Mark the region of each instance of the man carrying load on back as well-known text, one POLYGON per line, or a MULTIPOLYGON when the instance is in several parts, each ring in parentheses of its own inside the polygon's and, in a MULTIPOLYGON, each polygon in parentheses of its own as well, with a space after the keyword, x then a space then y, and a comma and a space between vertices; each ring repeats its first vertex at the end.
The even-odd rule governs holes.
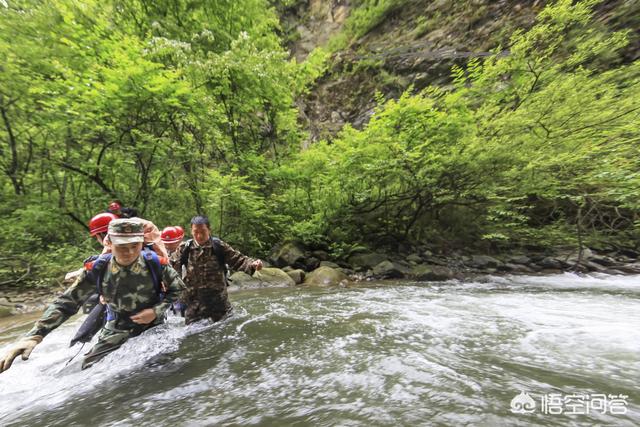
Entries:
POLYGON ((67 290, 51 304, 34 326, 0 361, 0 372, 9 369, 17 356, 22 355, 22 360, 27 360, 35 346, 41 342, 43 338, 77 312, 84 300, 91 294, 97 291, 107 306, 107 321, 100 331, 98 342, 85 357, 81 368, 86 368, 118 348, 131 337, 138 335, 146 330, 163 322, 166 311, 179 296, 184 286, 182 280, 166 259, 158 258, 156 254, 150 251, 143 251, 144 233, 143 222, 138 219, 114 219, 107 225, 113 254, 104 254, 97 260, 86 265, 85 270, 67 290))
POLYGON ((254 271, 262 269, 262 261, 247 257, 234 249, 229 245, 221 240, 211 236, 209 219, 205 216, 194 216, 191 221, 191 232, 193 239, 183 242, 171 257, 171 263, 176 271, 182 271, 182 267, 187 268, 184 278, 186 289, 183 294, 182 301, 187 305, 185 319, 187 324, 203 319, 220 320, 232 309, 228 297, 226 279, 226 264, 232 269, 252 274, 254 271))

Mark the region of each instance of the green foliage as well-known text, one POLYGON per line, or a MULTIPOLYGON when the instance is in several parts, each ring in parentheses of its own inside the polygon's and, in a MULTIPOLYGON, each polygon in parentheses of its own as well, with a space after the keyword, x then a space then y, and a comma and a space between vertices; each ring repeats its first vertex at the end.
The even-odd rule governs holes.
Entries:
MULTIPOLYGON (((637 246, 640 205, 640 160, 637 149, 640 117, 640 64, 618 54, 634 34, 610 31, 591 21, 591 2, 559 1, 543 10, 531 31, 514 33, 509 43, 509 55, 473 61, 452 70, 453 86, 446 88, 429 88, 417 94, 410 88, 397 100, 378 99, 380 106, 365 129, 344 128, 337 139, 300 150, 303 138, 294 101, 326 72, 330 53, 365 35, 409 2, 402 0, 363 0, 356 5, 340 36, 325 49, 315 49, 302 65, 290 60, 278 35, 281 30, 272 3, 266 0, 89 1, 53 0, 17 0, 0 6, 0 215, 0 252, 13 257, 29 254, 38 273, 58 277, 97 249, 87 237, 85 223, 112 199, 119 198, 159 226, 186 224, 195 213, 210 214, 215 232, 242 250, 264 254, 272 244, 286 238, 301 238, 345 255, 354 244, 393 245, 401 241, 434 243, 447 247, 507 248, 526 244, 538 247, 595 243, 637 246)), ((436 24, 433 17, 418 22, 418 34, 436 24)), ((392 87, 405 85, 384 74, 378 80, 392 87)), ((378 65, 364 60, 355 66, 375 69, 378 65)))
MULTIPOLYGON (((42 271, 53 271, 43 251, 61 250, 59 264, 66 266, 73 247, 86 237, 85 223, 95 214, 105 209, 109 200, 119 198, 161 227, 171 224, 186 224, 195 213, 217 214, 206 190, 212 169, 219 171, 222 184, 233 184, 235 177, 244 184, 230 187, 232 197, 241 189, 248 189, 237 202, 236 209, 243 209, 242 223, 228 224, 229 238, 243 249, 256 249, 275 242, 278 215, 262 221, 266 208, 260 204, 260 197, 244 197, 261 188, 266 172, 298 146, 299 134, 293 100, 322 69, 322 55, 316 64, 302 67, 288 61, 277 34, 278 20, 267 0, 211 1, 89 1, 80 3, 68 0, 22 0, 0 7, 0 55, 5 59, 0 69, 0 225, 0 252, 17 254, 33 251, 42 271), (264 230, 253 229, 256 222, 264 222, 264 230)), ((76 265, 92 251, 75 254, 76 265)))
POLYGON ((413 96, 410 88, 398 101, 391 100, 381 107, 363 131, 346 128, 333 144, 318 144, 301 154, 295 162, 298 171, 289 171, 290 176, 307 177, 291 185, 289 192, 296 195, 303 188, 312 208, 297 226, 307 236, 327 236, 348 241, 367 240, 379 244, 401 240, 438 242, 443 245, 501 247, 519 245, 552 246, 575 244, 579 239, 633 242, 639 235, 632 222, 638 215, 638 170, 640 166, 637 149, 640 108, 640 62, 601 68, 627 43, 627 33, 607 33, 590 23, 590 2, 561 1, 544 9, 531 31, 515 33, 510 42, 510 55, 470 61, 466 67, 453 69, 454 87, 447 91, 431 88, 413 96))

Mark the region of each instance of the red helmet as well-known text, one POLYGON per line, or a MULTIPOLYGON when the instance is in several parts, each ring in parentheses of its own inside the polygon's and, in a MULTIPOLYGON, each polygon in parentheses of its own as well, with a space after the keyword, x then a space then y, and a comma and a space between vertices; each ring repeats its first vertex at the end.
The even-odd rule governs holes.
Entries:
POLYGON ((119 211, 121 208, 122 207, 120 203, 113 201, 115 202, 110 203, 108 207, 108 211, 113 212, 119 211))
POLYGON ((107 212, 108 213, 101 213, 96 215, 89 221, 89 225, 90 235, 94 236, 99 233, 107 233, 109 223, 114 219, 119 218, 115 215, 107 212))
POLYGON ((180 226, 169 226, 164 228, 161 234, 161 240, 165 243, 173 243, 178 242, 182 240, 184 236, 184 229, 180 226))

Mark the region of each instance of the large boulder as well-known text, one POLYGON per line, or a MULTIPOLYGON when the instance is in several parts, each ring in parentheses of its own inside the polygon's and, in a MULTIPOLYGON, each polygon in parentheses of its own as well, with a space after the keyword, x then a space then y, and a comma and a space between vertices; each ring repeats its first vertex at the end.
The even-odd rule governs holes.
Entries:
POLYGON ((397 263, 385 260, 373 267, 373 272, 374 276, 380 278, 384 279, 391 278, 404 278, 407 268, 397 263))
POLYGON ((283 267, 288 265, 293 266, 300 262, 304 262, 305 254, 305 248, 301 243, 293 241, 285 243, 281 246, 272 252, 270 258, 274 265, 278 267, 283 267))
POLYGON ((297 283, 285 272, 277 268, 262 268, 261 270, 257 271, 253 274, 253 278, 260 280, 262 286, 293 286, 297 283))
POLYGON ((386 256, 382 254, 368 252, 370 253, 358 253, 350 256, 348 260, 349 264, 353 266, 356 270, 360 269, 363 270, 370 269, 374 267, 382 262, 387 260, 386 256))
POLYGON ((348 284, 348 277, 342 271, 325 266, 322 266, 305 276, 304 285, 321 286, 333 286, 348 284))
POLYGON ((246 273, 238 271, 232 274, 229 278, 229 283, 231 287, 244 289, 245 288, 251 288, 260 287, 260 281, 254 278, 250 275, 246 273))
POLYGON ((304 280, 306 274, 304 270, 300 269, 296 269, 296 270, 287 271, 286 273, 293 279, 296 285, 301 284, 304 280))

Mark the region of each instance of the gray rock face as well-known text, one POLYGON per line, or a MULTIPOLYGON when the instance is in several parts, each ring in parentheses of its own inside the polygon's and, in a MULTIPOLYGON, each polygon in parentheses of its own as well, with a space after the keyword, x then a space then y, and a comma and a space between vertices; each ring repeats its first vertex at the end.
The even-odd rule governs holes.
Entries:
POLYGON ((305 285, 318 286, 333 286, 344 285, 348 283, 348 277, 341 271, 325 266, 323 266, 306 275, 304 282, 305 285))

